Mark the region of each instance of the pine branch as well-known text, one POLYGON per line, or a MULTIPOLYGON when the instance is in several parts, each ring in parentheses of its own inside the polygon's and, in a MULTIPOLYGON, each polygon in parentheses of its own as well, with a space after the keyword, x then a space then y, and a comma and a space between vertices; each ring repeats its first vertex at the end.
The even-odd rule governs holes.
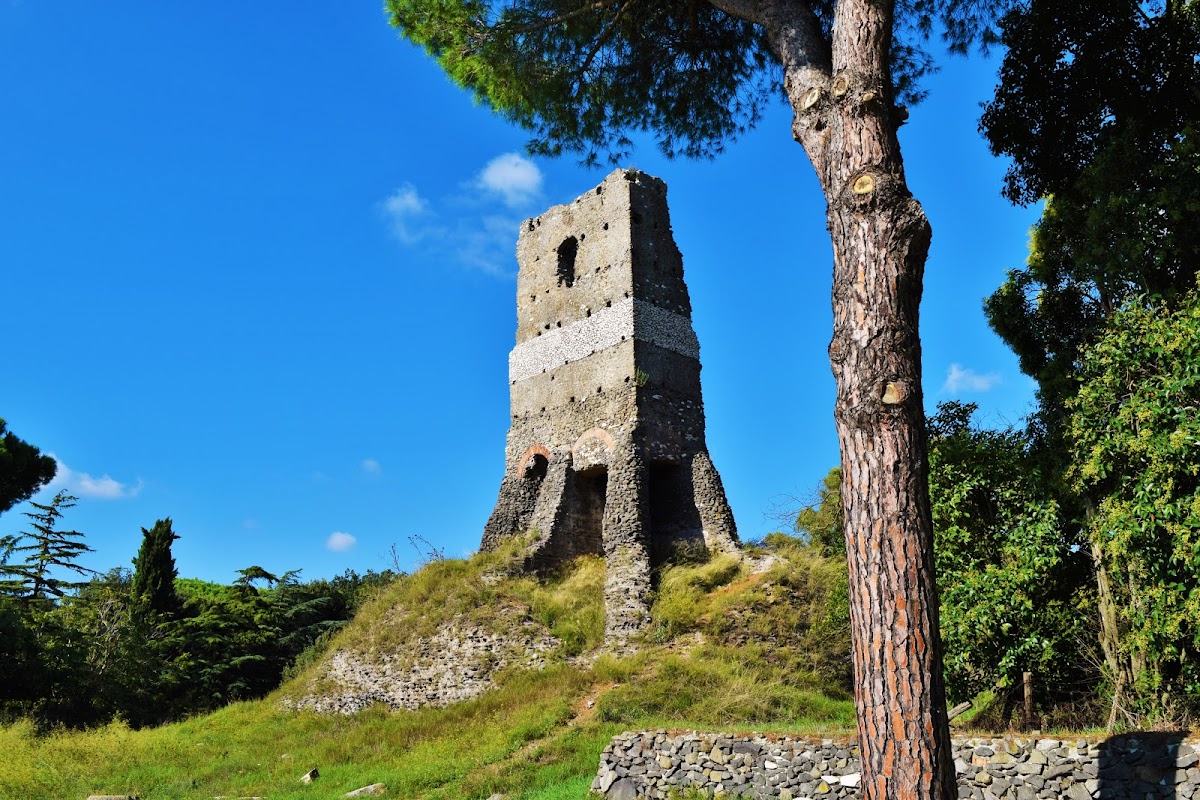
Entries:
POLYGON ((548 28, 553 26, 617 4, 621 0, 599 0, 574 10, 525 26, 514 28, 510 31, 505 31, 508 35, 519 36, 548 28))

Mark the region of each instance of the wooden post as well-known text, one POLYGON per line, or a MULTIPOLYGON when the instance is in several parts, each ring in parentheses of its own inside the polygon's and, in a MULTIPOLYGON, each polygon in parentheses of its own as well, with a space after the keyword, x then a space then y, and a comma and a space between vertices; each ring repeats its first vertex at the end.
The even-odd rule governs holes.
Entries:
POLYGON ((1031 671, 1024 671, 1023 676, 1024 700, 1024 728, 1027 732, 1032 729, 1033 708, 1033 677, 1031 671))

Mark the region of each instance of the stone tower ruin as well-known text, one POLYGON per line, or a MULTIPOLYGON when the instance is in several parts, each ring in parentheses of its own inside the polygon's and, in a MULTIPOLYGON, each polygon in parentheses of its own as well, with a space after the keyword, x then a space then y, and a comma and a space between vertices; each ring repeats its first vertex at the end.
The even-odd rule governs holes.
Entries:
POLYGON ((518 245, 516 345, 509 358, 511 425, 507 438, 505 474, 496 506, 485 527, 481 549, 492 549, 510 536, 531 533, 527 565, 542 570, 584 554, 603 554, 606 566, 606 631, 609 641, 620 641, 645 625, 652 567, 682 544, 726 552, 739 548, 734 522, 719 476, 707 452, 700 382, 699 344, 691 323, 691 308, 680 255, 671 234, 664 182, 642 172, 617 170, 591 192, 523 223, 518 245))

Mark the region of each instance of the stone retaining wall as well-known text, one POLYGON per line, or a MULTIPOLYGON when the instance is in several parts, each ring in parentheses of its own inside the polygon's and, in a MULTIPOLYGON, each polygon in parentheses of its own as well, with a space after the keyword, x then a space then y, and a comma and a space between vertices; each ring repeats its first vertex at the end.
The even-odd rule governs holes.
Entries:
MULTIPOLYGON (((856 744, 826 740, 817 743, 786 736, 704 734, 695 732, 676 734, 660 731, 622 733, 605 749, 592 789, 610 800, 664 798, 691 788, 718 797, 779 798, 783 800, 827 800, 859 798, 860 764, 856 744)), ((1197 764, 1200 744, 1186 741, 1179 734, 1150 733, 1113 737, 1102 741, 1012 738, 955 740, 954 749, 959 798, 978 800, 1089 800, 1099 798, 1148 800, 1200 798, 1200 769, 1197 764)))
MULTIPOLYGON (((392 654, 338 650, 329 655, 313 684, 304 696, 283 700, 284 707, 327 713, 353 714, 377 703, 408 711, 428 705, 441 707, 473 698, 493 687, 495 673, 506 667, 545 669, 546 655, 561 644, 541 625, 527 619, 528 610, 522 607, 500 607, 500 622, 488 627, 508 628, 500 634, 456 618, 431 637, 421 637, 404 643, 402 651, 392 654)), ((402 625, 408 622, 403 614, 395 614, 383 624, 402 625)))

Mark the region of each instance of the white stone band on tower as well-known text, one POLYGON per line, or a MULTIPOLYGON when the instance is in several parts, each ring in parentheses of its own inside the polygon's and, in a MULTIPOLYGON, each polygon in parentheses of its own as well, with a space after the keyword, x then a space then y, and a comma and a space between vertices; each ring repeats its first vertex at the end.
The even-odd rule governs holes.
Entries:
POLYGON ((509 377, 511 383, 519 382, 568 363, 578 361, 629 339, 650 343, 694 359, 699 359, 699 342, 688 318, 635 298, 629 298, 564 327, 553 329, 541 336, 517 345, 509 355, 509 377))

